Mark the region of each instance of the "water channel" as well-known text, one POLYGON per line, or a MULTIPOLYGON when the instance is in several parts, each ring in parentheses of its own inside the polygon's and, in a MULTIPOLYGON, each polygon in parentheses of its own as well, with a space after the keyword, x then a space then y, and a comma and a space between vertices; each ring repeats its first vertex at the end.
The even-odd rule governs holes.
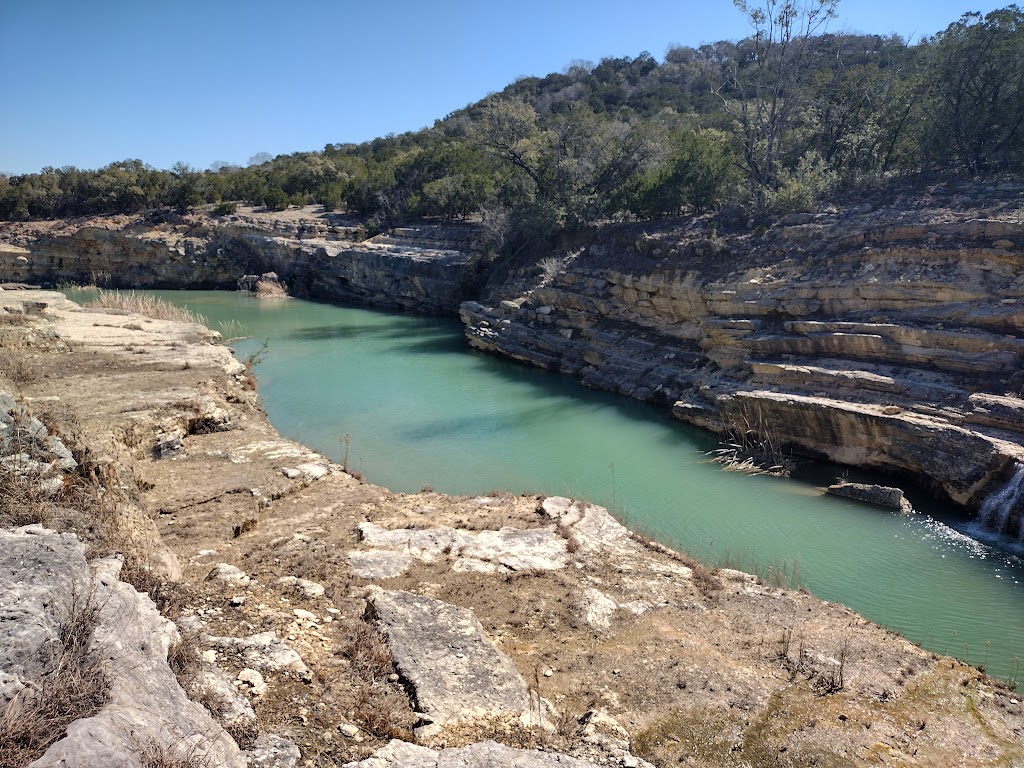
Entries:
POLYGON ((669 419, 663 410, 585 388, 563 377, 468 349, 458 321, 319 304, 298 300, 264 301, 228 292, 155 292, 206 316, 212 328, 234 320, 253 338, 233 344, 240 358, 269 341, 258 371, 261 400, 279 432, 340 462, 343 435, 349 435, 349 463, 370 481, 403 492, 428 487, 450 494, 477 494, 500 490, 576 496, 610 507, 626 524, 711 563, 727 562, 750 571, 784 570, 820 597, 842 603, 930 649, 986 664, 991 674, 1014 678, 1024 653, 1024 561, 959 519, 955 511, 907 488, 918 515, 902 516, 821 493, 841 470, 835 467, 811 467, 802 481, 741 475, 707 462, 705 452, 717 446, 713 437, 669 419))

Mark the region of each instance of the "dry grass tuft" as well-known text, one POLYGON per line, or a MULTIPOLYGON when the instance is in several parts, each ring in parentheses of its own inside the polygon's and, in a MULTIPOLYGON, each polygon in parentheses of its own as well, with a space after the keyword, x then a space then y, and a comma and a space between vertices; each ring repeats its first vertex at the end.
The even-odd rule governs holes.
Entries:
POLYGON ((288 298, 289 296, 284 285, 277 281, 271 280, 260 280, 256 286, 256 294, 261 298, 288 298))
POLYGON ((25 339, 20 331, 0 328, 0 374, 12 382, 19 385, 30 384, 40 379, 40 370, 27 346, 25 339))
POLYGON ((0 527, 15 527, 39 523, 50 526, 56 516, 55 503, 40 486, 40 478, 37 472, 30 469, 34 461, 46 463, 50 458, 43 442, 31 433, 31 416, 27 411, 15 410, 12 414, 14 421, 5 440, 6 455, 0 465, 0 527))
POLYGON ((708 452, 709 459, 723 465, 727 470, 750 474, 766 474, 788 478, 796 469, 796 463, 776 433, 775 426, 765 418, 760 408, 741 407, 729 426, 726 439, 719 448, 708 452))
POLYGON ((181 615, 186 599, 187 588, 183 585, 166 579, 158 575, 152 567, 132 553, 128 553, 121 571, 120 580, 129 584, 139 592, 146 592, 163 616, 173 619, 181 615))
POLYGON ((149 741, 139 747, 139 757, 142 768, 208 768, 211 764, 208 757, 201 753, 196 745, 185 749, 160 743, 155 741, 149 741))
POLYGON ((692 582, 705 597, 711 597, 722 589, 722 584, 714 570, 692 556, 674 550, 654 540, 640 531, 631 529, 630 534, 631 538, 650 550, 660 553, 685 566, 690 568, 692 582))
POLYGON ((189 690, 192 682, 202 669, 201 653, 202 649, 202 641, 199 632, 180 632, 177 642, 169 648, 167 663, 184 690, 189 690))
POLYGON ((374 628, 364 621, 353 620, 344 627, 346 638, 340 653, 349 660, 355 680, 346 675, 346 682, 334 675, 328 681, 328 688, 342 709, 352 712, 351 719, 369 733, 380 738, 412 740, 412 726, 415 720, 408 697, 401 688, 387 680, 395 671, 392 655, 384 639, 374 628))
POLYGON ((383 637, 367 623, 356 620, 349 623, 347 640, 342 648, 342 655, 350 660, 353 669, 360 677, 368 682, 375 682, 393 673, 394 668, 392 655, 383 637))
POLYGON ((98 620, 98 607, 91 598, 75 594, 58 634, 58 653, 49 670, 43 677, 17 695, 0 714, 0 768, 21 768, 41 756, 49 746, 64 736, 67 726, 75 720, 92 716, 107 702, 108 681, 96 654, 88 653, 98 620))
POLYGON ((0 312, 0 326, 21 326, 29 324, 29 316, 23 312, 16 312, 6 311, 4 312, 0 312))
POLYGON ((207 324, 206 318, 202 315, 177 306, 161 298, 148 295, 138 294, 133 291, 122 292, 117 290, 112 291, 100 290, 97 298, 84 304, 84 306, 118 310, 140 315, 154 319, 194 323, 203 325, 207 324))

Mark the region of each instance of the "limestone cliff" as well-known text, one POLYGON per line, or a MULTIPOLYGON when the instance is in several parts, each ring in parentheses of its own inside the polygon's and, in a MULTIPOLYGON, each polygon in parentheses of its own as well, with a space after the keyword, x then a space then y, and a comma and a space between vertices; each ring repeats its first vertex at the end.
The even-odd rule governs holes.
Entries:
MULTIPOLYGON (((1021 185, 1007 184, 954 189, 918 188, 886 204, 783 217, 770 226, 719 233, 711 217, 646 225, 616 225, 581 233, 543 264, 491 275, 487 292, 460 306, 471 345, 576 377, 584 384, 669 406, 678 418, 718 433, 855 465, 908 474, 941 496, 975 510, 1014 477, 1018 461, 1024 463, 1024 220, 1021 185)), ((307 209, 271 215, 249 210, 221 219, 197 214, 0 225, 0 278, 24 282, 98 282, 121 287, 235 288, 239 276, 275 272, 293 295, 434 313, 454 312, 487 276, 486 262, 476 248, 473 226, 420 225, 365 240, 357 220, 307 209)), ((1003 532, 1020 537, 1024 494, 1017 494, 1015 512, 998 516, 1003 532)))
POLYGON ((367 239, 356 224, 340 216, 326 220, 299 215, 285 219, 251 213, 215 219, 201 216, 108 217, 71 222, 7 225, 0 232, 0 275, 3 279, 31 283, 67 282, 117 288, 160 288, 235 289, 239 276, 275 271, 294 295, 330 301, 347 301, 387 308, 434 313, 453 313, 464 296, 467 275, 472 276, 479 257, 472 248, 470 226, 421 226, 367 239))
MULTIPOLYGON (((985 192, 989 197, 906 202, 875 211, 859 210, 787 217, 764 230, 718 235, 705 220, 678 226, 610 228, 580 239, 542 270, 527 271, 498 290, 493 302, 465 302, 461 310, 471 345, 577 377, 586 385, 668 405, 677 418, 734 438, 785 446, 842 463, 910 474, 956 502, 974 509, 1012 476, 1015 462, 1024 460, 1024 376, 1024 233, 1011 206, 1022 190, 1009 187, 985 192)), ((1008 534, 1019 534, 1020 510, 1005 521, 1008 534)))

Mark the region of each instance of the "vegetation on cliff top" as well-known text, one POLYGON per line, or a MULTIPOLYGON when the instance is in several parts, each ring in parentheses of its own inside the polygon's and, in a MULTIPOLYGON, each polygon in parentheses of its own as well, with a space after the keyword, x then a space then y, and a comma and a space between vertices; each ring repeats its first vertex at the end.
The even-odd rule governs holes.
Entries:
POLYGON ((750 215, 804 211, 830 195, 865 189, 892 177, 934 171, 974 174, 1024 170, 1024 13, 1014 4, 987 14, 967 13, 941 33, 911 45, 898 36, 828 33, 838 0, 771 0, 758 6, 734 0, 750 21, 752 34, 744 40, 670 49, 661 63, 649 54, 573 63, 561 73, 524 78, 420 131, 282 156, 246 167, 228 166, 201 172, 180 163, 166 172, 129 159, 92 172, 69 167, 0 179, 0 218, 13 219, 135 212, 158 206, 187 207, 236 199, 280 210, 291 204, 315 203, 367 216, 372 229, 383 229, 410 218, 482 216, 495 247, 518 248, 548 241, 551 235, 609 218, 652 218, 718 209, 743 222, 750 215))

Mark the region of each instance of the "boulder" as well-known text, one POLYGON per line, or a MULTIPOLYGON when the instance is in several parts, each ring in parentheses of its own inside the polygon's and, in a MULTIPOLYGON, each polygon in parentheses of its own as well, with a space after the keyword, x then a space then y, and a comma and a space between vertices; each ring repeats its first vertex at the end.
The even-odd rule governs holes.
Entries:
POLYGON ((187 697, 167 663, 168 650, 179 639, 175 626, 161 615, 147 595, 118 580, 121 562, 117 557, 94 562, 89 590, 99 615, 90 652, 101 658, 109 680, 108 701, 96 715, 72 722, 63 738, 52 745, 41 758, 31 764, 36 768, 105 768, 112 765, 142 768, 144 750, 166 755, 191 756, 226 768, 245 768, 246 763, 234 741, 214 722, 207 710, 187 697))
POLYGON ((525 723, 530 721, 531 694, 512 661, 492 644, 472 611, 409 592, 374 589, 369 598, 371 615, 386 639, 399 672, 411 689, 422 722, 414 731, 420 739, 429 739, 442 732, 445 727, 480 719, 493 718, 519 719, 525 723))
POLYGON ((841 482, 828 487, 825 491, 829 494, 853 499, 889 509, 905 515, 914 512, 912 505, 904 496, 904 492, 899 488, 868 484, 841 482))

